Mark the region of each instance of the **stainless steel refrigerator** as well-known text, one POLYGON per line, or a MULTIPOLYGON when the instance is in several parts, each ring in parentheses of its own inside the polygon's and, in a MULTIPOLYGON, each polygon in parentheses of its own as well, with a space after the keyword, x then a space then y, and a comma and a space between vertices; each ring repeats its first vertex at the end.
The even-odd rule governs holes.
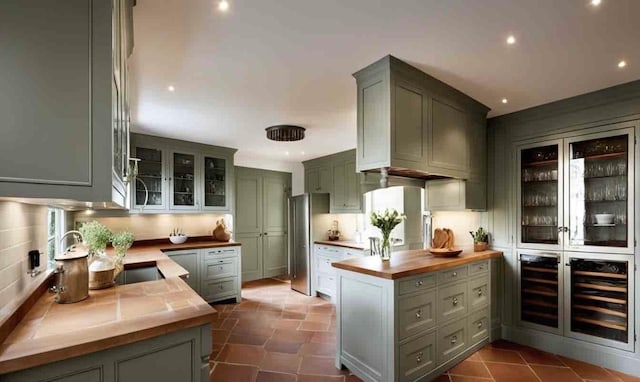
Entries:
POLYGON ((329 194, 304 194, 300 195, 289 197, 289 272, 291 279, 291 288, 306 295, 311 295, 311 268, 313 241, 322 239, 329 226, 325 227, 329 211, 329 194))

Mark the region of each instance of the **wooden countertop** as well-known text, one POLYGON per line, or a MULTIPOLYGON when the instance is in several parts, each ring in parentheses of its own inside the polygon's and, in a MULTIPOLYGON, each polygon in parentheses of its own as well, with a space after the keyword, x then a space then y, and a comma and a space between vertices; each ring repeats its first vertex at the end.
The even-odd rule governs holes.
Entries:
POLYGON ((155 263, 165 279, 113 287, 108 289, 91 291, 88 299, 74 304, 56 304, 52 293, 46 292, 40 296, 0 346, 0 375, 119 346, 212 322, 217 312, 180 278, 188 275, 187 271, 169 258, 163 251, 241 245, 237 243, 223 243, 210 241, 180 244, 157 244, 131 247, 125 258, 125 267, 155 263))
POLYGON ((363 250, 365 249, 365 245, 361 243, 357 243, 354 241, 342 241, 340 240, 336 241, 322 240, 318 240, 313 243, 318 244, 325 245, 334 246, 352 249, 363 250))
POLYGON ((387 279, 396 279, 449 268, 481 260, 502 257, 502 252, 490 250, 479 252, 474 252, 471 250, 465 250, 458 256, 447 258, 435 257, 426 250, 411 250, 407 251, 392 252, 391 256, 391 260, 383 262, 380 257, 374 256, 369 256, 341 261, 332 263, 333 267, 346 270, 387 279))

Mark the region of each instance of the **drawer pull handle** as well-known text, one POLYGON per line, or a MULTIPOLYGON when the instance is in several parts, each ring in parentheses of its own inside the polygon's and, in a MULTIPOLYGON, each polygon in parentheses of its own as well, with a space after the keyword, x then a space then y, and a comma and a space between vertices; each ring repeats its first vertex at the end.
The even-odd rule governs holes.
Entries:
POLYGON ((420 308, 416 313, 416 319, 420 319, 422 316, 422 311, 420 308))
POLYGON ((223 290, 224 288, 224 287, 221 283, 219 286, 219 289, 223 290))
POLYGON ((455 297, 452 299, 452 303, 455 307, 458 303, 458 301, 457 297, 455 297))
POLYGON ((453 336, 451 339, 451 344, 456 344, 457 342, 457 336, 453 336))
POLYGON ((479 267, 478 265, 478 270, 483 270, 484 268, 481 264, 479 267))
POLYGON ((221 265, 219 268, 220 271, 223 271, 223 267, 221 265))
POLYGON ((417 363, 421 363, 423 359, 422 356, 423 358, 423 353, 422 351, 418 353, 416 357, 416 361, 417 363))
POLYGON ((477 326, 479 329, 482 328, 483 324, 482 325, 482 321, 479 321, 477 325, 477 326))
POLYGON ((457 272, 453 272, 452 275, 452 277, 457 277, 457 272))
POLYGON ((225 261, 223 260, 219 260, 219 263, 223 263, 225 261))
POLYGON ((415 285, 417 286, 415 287, 419 287, 423 285, 423 281, 422 280, 418 280, 420 281, 417 281, 415 285))
POLYGON ((483 293, 482 289, 478 289, 478 294, 477 292, 478 297, 480 297, 484 294, 483 293))

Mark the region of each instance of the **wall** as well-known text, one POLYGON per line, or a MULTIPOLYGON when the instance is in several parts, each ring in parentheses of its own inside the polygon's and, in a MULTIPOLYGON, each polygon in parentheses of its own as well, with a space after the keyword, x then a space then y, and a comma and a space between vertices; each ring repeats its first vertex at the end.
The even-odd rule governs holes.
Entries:
POLYGON ((224 218, 230 230, 233 226, 232 215, 202 214, 168 214, 146 215, 134 215, 119 217, 105 217, 92 215, 84 212, 75 214, 75 221, 79 222, 95 220, 106 226, 113 232, 125 230, 131 231, 135 236, 136 240, 146 240, 151 239, 166 238, 174 228, 180 228, 187 236, 205 236, 210 235, 216 224, 217 220, 224 218))
POLYGON ((298 195, 304 193, 304 168, 301 162, 296 162, 272 160, 261 158, 253 157, 245 153, 239 151, 234 158, 234 165, 236 166, 277 171, 288 172, 292 174, 292 195, 298 195))
POLYGON ((473 247, 473 240, 469 232, 477 230, 481 226, 487 228, 487 218, 486 213, 462 211, 458 211, 454 212, 433 212, 433 228, 448 228, 454 230, 455 246, 460 247, 473 247))
POLYGON ((29 284, 31 277, 27 275, 28 265, 28 250, 37 249, 44 253, 41 256, 41 268, 46 267, 47 259, 46 251, 47 247, 47 207, 23 204, 14 202, 0 201, 0 309, 4 306, 29 284))

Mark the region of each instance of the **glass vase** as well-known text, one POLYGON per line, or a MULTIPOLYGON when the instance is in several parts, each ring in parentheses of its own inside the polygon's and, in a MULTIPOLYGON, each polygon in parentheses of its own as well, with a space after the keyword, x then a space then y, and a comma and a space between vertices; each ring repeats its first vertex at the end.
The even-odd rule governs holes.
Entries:
POLYGON ((391 256, 391 254, 390 235, 383 235, 380 249, 381 259, 384 261, 389 261, 391 256))

